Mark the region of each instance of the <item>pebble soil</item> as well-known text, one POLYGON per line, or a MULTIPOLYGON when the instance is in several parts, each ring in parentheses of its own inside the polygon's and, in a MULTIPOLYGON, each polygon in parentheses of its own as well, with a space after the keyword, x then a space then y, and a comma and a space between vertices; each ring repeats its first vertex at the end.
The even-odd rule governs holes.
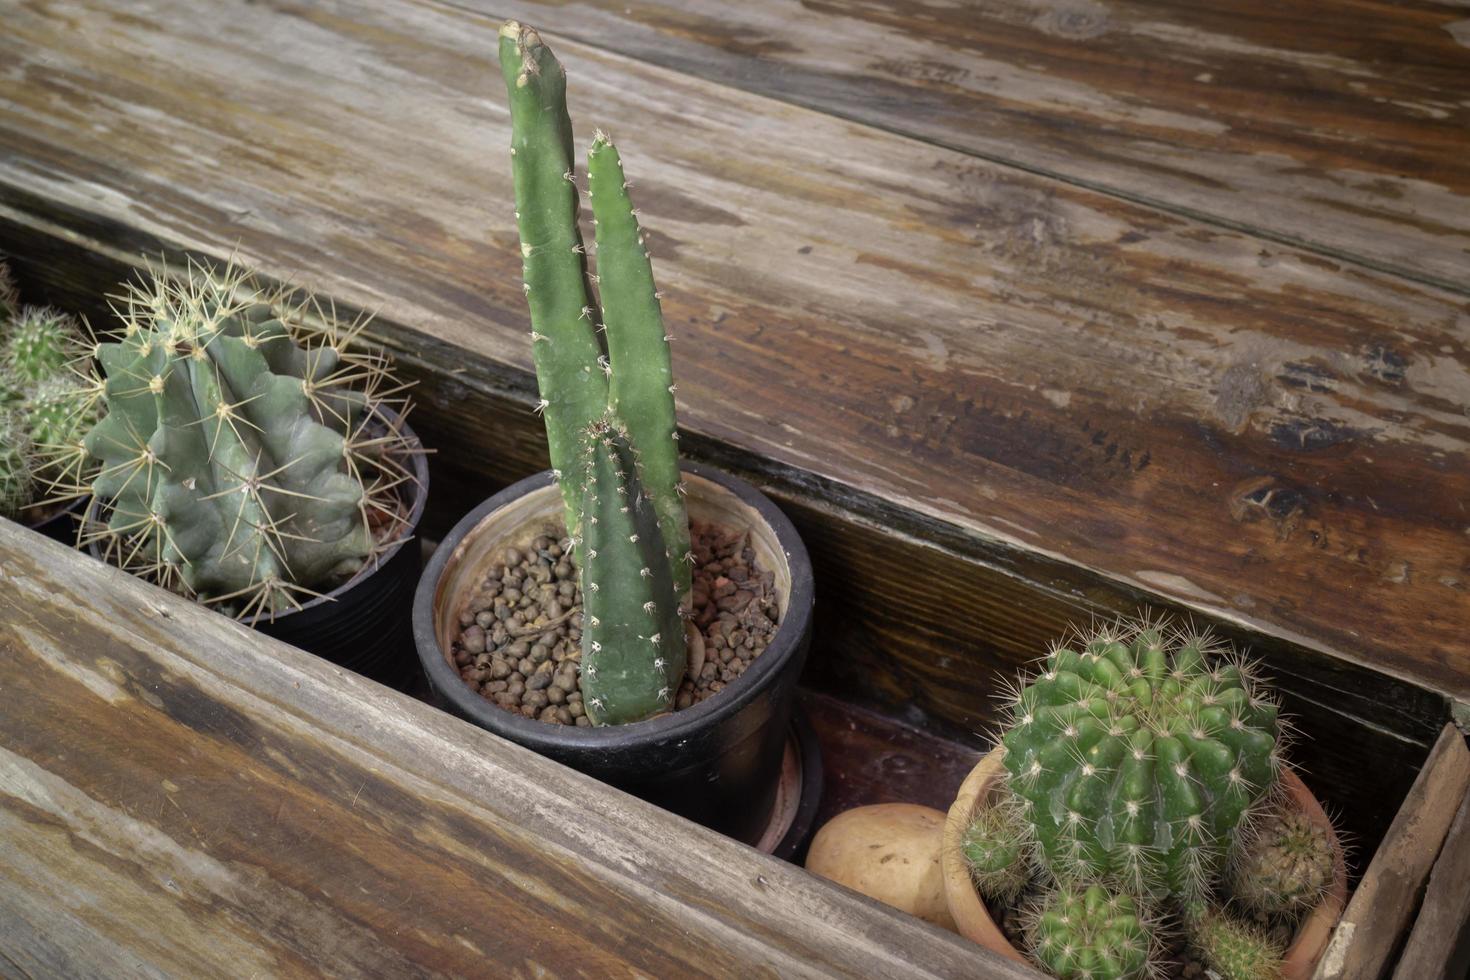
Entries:
MULTIPOLYGON (((507 548, 499 555, 458 617, 460 630, 452 645, 452 659, 463 681, 484 698, 506 710, 548 723, 588 726, 579 683, 582 606, 577 570, 570 559, 567 539, 542 534, 524 548, 507 548)), ((720 692, 764 652, 780 621, 773 573, 759 568, 745 532, 694 520, 691 524, 691 549, 694 555, 692 620, 703 642, 690 642, 688 673, 676 696, 676 710, 686 708, 720 692)))

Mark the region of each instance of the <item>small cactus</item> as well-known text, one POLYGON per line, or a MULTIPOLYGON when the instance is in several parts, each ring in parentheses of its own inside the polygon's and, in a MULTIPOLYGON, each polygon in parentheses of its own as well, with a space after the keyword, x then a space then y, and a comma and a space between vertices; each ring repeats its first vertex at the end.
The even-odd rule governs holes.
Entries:
POLYGON ((670 350, 648 254, 618 152, 606 135, 598 131, 587 156, 587 191, 596 230, 596 274, 590 273, 578 222, 580 200, 563 68, 535 30, 510 20, 499 31, 499 55, 511 111, 511 155, 526 296, 530 310, 532 348, 552 467, 559 483, 589 612, 582 636, 582 684, 589 719, 598 724, 637 720, 670 708, 687 663, 681 614, 688 611, 691 585, 689 530, 679 466, 670 350), (608 493, 621 486, 630 496, 630 506, 607 511, 608 493), (590 616, 598 602, 638 613, 590 616), (579 455, 591 439, 592 465, 579 455), (583 518, 596 515, 600 524, 589 527, 583 518))
POLYGON ((82 438, 97 418, 97 407, 102 395, 102 385, 88 382, 81 377, 67 371, 41 380, 28 388, 20 403, 19 410, 33 447, 36 473, 42 481, 56 487, 65 487, 69 478, 74 484, 87 457, 82 438))
POLYGON ((962 840, 961 848, 977 889, 988 899, 1004 904, 1013 901, 1025 888, 1031 876, 1033 840, 1021 809, 1013 796, 1007 795, 977 810, 962 840))
POLYGON ((1152 975, 1157 969, 1153 927, 1132 897, 1105 889, 1100 885, 1063 884, 1046 894, 1040 905, 1031 912, 1027 935, 1032 957, 1058 980, 1133 980, 1152 975))
POLYGON ((20 308, 19 292, 10 269, 5 262, 0 261, 0 323, 8 321, 18 313, 20 308))
POLYGON ((81 353, 78 343, 80 329, 76 321, 69 315, 48 307, 24 307, 10 322, 3 349, 0 353, 0 366, 21 388, 60 374, 81 353))
POLYGON ((1058 879, 1109 880, 1141 898, 1201 894, 1218 872, 1238 824, 1275 784, 1278 768, 1276 706, 1256 686, 1245 664, 1221 655, 1206 636, 1167 636, 1159 625, 1144 623, 1100 629, 1079 637, 1078 649, 1063 644, 1050 652, 1043 672, 1017 693, 1003 738, 1009 787, 1024 801, 1047 867, 1058 879))
POLYGON ((1230 888, 1234 897, 1249 909, 1272 915, 1296 915, 1308 911, 1320 903, 1333 879, 1336 858, 1333 842, 1327 830, 1296 809, 1284 806, 1264 816, 1238 844, 1230 870, 1230 888))
POLYGON ((89 489, 106 507, 106 524, 89 532, 120 565, 242 617, 286 611, 346 579, 395 536, 401 520, 396 487, 410 478, 401 461, 409 450, 400 432, 389 431, 375 414, 387 379, 381 356, 349 349, 357 329, 339 326, 314 305, 292 303, 287 292, 265 292, 244 272, 191 263, 186 282, 159 271, 125 295, 121 336, 96 348, 106 379, 101 400, 107 412, 87 431, 82 444, 99 465, 89 489))
POLYGON ((0 517, 15 518, 24 507, 31 503, 33 497, 34 479, 31 468, 29 439, 17 413, 0 407, 0 517))
POLYGON ((1214 973, 1222 980, 1280 980, 1284 951, 1257 927, 1229 916, 1221 910, 1194 903, 1184 916, 1191 943, 1214 973))

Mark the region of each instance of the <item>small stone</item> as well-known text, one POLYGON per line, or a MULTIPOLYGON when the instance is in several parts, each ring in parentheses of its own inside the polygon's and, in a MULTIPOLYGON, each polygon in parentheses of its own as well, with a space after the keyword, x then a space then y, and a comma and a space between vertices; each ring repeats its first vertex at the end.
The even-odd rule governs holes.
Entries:
POLYGON ((557 707, 555 710, 555 720, 560 723, 566 725, 573 724, 574 719, 567 707, 557 707))
POLYGON ((488 694, 495 694, 506 690, 508 684, 502 680, 492 680, 484 684, 484 691, 488 694))
POLYGON ((551 648, 544 643, 539 642, 531 648, 529 658, 533 664, 542 664, 549 660, 551 656, 551 648))
POLYGON ((572 718, 580 718, 585 714, 585 710, 580 700, 568 702, 566 709, 572 718))
POLYGON ((550 548, 553 542, 549 537, 543 535, 535 538, 531 546, 538 552, 543 552, 550 548))
POLYGON ((506 566, 513 567, 522 561, 523 555, 517 548, 509 547, 504 550, 503 557, 506 566))
POLYGON ((475 614, 467 610, 459 615, 459 621, 461 627, 467 627, 471 625, 475 622, 475 614))
POLYGON ((486 638, 484 630, 479 625, 472 625, 464 630, 461 636, 461 642, 465 650, 472 654, 484 653, 486 646, 486 638))
POLYGON ((538 690, 527 691, 522 698, 522 703, 527 706, 531 706, 539 709, 545 707, 550 702, 544 691, 538 690))
POLYGON ((517 664, 518 671, 529 678, 534 671, 536 666, 528 656, 522 658, 517 664))
POLYGON ((525 693, 526 687, 522 680, 516 679, 512 679, 508 682, 506 693, 511 696, 518 699, 525 693))
POLYGON ((575 725, 578 727, 591 727, 590 719, 584 714, 575 717, 575 725))
POLYGON ((455 662, 457 666, 462 668, 468 666, 471 660, 471 655, 462 649, 456 651, 454 655, 455 662))
POLYGON ((483 630, 491 629, 496 623, 493 613, 486 611, 481 611, 475 617, 475 623, 483 630))
POLYGON ((538 720, 549 723, 558 723, 557 710, 556 706, 548 705, 541 710, 538 716, 538 720))
POLYGON ((564 703, 566 699, 566 692, 561 688, 553 685, 546 688, 546 692, 548 699, 551 704, 559 705, 564 703))
POLYGON ((490 676, 495 680, 503 679, 509 676, 511 672, 510 664, 504 659, 496 656, 492 661, 490 669, 490 676))

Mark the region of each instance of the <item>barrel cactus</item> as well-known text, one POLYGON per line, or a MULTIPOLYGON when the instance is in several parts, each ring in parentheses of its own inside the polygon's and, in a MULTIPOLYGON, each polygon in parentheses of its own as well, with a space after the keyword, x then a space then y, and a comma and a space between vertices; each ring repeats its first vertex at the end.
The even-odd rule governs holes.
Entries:
POLYGON ((1320 902, 1332 883, 1336 861, 1335 847, 1331 835, 1301 812, 1287 808, 1277 808, 1258 822, 1237 846, 1230 868, 1230 891, 1235 898, 1249 909, 1269 915, 1297 914, 1311 909, 1320 902))
POLYGON ((21 388, 61 374, 82 352, 80 346, 80 329, 74 317, 49 307, 26 306, 13 316, 7 329, 3 348, 0 352, 0 368, 21 388))
POLYGON ((1032 957, 1059 980, 1135 980, 1152 975, 1157 969, 1158 959, 1153 927, 1134 898, 1096 885, 1064 884, 1047 894, 1040 905, 1032 911, 1026 932, 1032 957))
POLYGON ((587 603, 582 639, 582 687, 589 717, 597 724, 632 722, 670 710, 686 666, 683 618, 688 609, 692 559, 679 465, 670 352, 650 262, 617 148, 599 131, 588 152, 587 189, 595 226, 596 274, 590 273, 578 222, 580 203, 563 68, 535 30, 511 21, 500 29, 499 53, 513 121, 511 157, 533 353, 552 468, 557 479, 587 603))
POLYGON ((32 502, 35 482, 30 455, 30 442, 19 415, 15 411, 0 407, 0 517, 16 517, 21 510, 32 502))
POLYGON ((1192 903, 1185 911, 1183 916, 1190 944, 1200 954, 1214 975, 1223 980, 1280 980, 1284 950, 1270 939, 1260 928, 1235 918, 1218 908, 1202 903, 1192 903))
POLYGON ((101 399, 106 411, 81 441, 97 465, 89 486, 105 517, 88 532, 118 564, 242 618, 286 612, 349 578, 402 531, 398 487, 409 477, 402 461, 410 450, 400 431, 378 410, 388 385, 382 356, 354 348, 355 328, 338 324, 310 302, 293 302, 286 291, 266 291, 246 272, 191 263, 186 275, 175 279, 163 268, 129 286, 121 307, 122 331, 95 350, 105 377, 101 399))
POLYGON ((1279 767, 1277 707, 1259 689, 1244 662, 1218 658, 1207 639, 1196 635, 1168 638, 1157 624, 1099 630, 1051 651, 1043 672, 1018 692, 1003 739, 1010 789, 1027 803, 1029 819, 1049 870, 1059 879, 1114 880, 1137 895, 1190 896, 1204 892, 1218 873, 1241 821, 1274 787, 1279 767))

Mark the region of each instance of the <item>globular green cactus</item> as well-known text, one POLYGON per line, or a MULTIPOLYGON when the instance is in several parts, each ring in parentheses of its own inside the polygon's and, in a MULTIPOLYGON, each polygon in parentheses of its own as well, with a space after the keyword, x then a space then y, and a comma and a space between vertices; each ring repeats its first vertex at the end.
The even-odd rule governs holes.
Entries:
POLYGON ((1228 915, 1221 910, 1201 903, 1192 903, 1183 915, 1190 942, 1220 980, 1280 980, 1284 951, 1258 928, 1228 915))
POLYGON ((32 502, 35 481, 31 468, 29 437, 17 413, 0 407, 0 517, 15 518, 23 508, 32 502))
POLYGON ((581 542, 581 578, 584 600, 583 636, 594 638, 585 643, 581 663, 581 688, 586 709, 594 724, 616 724, 640 720, 669 710, 686 666, 682 619, 657 514, 643 490, 640 467, 625 430, 611 417, 589 428, 582 481, 586 489, 578 531, 581 542))
POLYGON ((401 512, 395 487, 408 478, 401 462, 407 451, 401 433, 386 427, 374 410, 385 388, 382 359, 350 348, 356 330, 339 326, 313 305, 291 303, 286 292, 265 292, 244 272, 192 264, 185 279, 155 271, 150 282, 128 288, 121 336, 96 348, 106 378, 102 399, 107 412, 87 433, 82 443, 100 465, 89 487, 106 510, 106 525, 90 531, 117 563, 242 617, 283 612, 345 580, 395 537, 401 512))
POLYGON ((986 898, 1001 903, 1013 901, 1025 888, 1031 876, 1034 841, 1021 808, 1008 792, 1003 797, 977 809, 961 842, 961 848, 976 887, 986 898))
MULTIPOLYGON (((587 178, 596 236, 596 275, 590 273, 578 222, 580 200, 564 70, 534 29, 511 21, 500 29, 499 53, 511 111, 513 169, 525 289, 530 310, 532 347, 552 466, 562 492, 567 527, 575 529, 589 509, 594 476, 604 490, 614 478, 577 458, 590 435, 595 443, 616 433, 606 462, 621 469, 617 479, 649 503, 658 532, 659 554, 648 553, 633 567, 600 560, 593 570, 591 555, 609 553, 574 530, 574 556, 585 582, 591 570, 601 591, 637 596, 636 609, 651 604, 660 620, 687 611, 691 581, 689 531, 678 458, 670 351, 650 262, 617 149, 599 131, 588 153, 587 178), (648 568, 672 582, 674 600, 650 596, 645 582, 627 580, 628 570, 648 568)), ((583 631, 583 690, 599 689, 600 707, 587 698, 588 714, 598 724, 638 719, 667 707, 682 678, 685 659, 683 623, 669 618, 655 633, 660 642, 650 644, 589 620, 583 631), (607 663, 623 664, 614 685, 607 663)), ((631 512, 614 511, 598 531, 609 539, 637 537, 643 553, 655 538, 631 512)), ((611 624, 616 618, 596 617, 596 622, 611 624)))
POLYGON ((25 307, 11 319, 0 355, 0 366, 16 382, 18 389, 60 374, 81 352, 78 343, 80 332, 77 322, 69 315, 48 307, 25 307))
POLYGON ((1058 980, 1135 980, 1153 974, 1157 968, 1153 927, 1132 897, 1096 884, 1084 885, 1064 883, 1047 893, 1038 907, 1032 911, 1026 932, 1032 957, 1058 980))
POLYGON ((1308 911, 1320 903, 1332 882, 1335 870, 1336 856, 1332 837, 1326 828, 1314 822, 1298 809, 1284 805, 1273 810, 1251 826, 1250 831, 1237 845, 1230 867, 1230 890, 1234 897, 1249 909, 1273 915, 1295 915, 1308 911))
POLYGON ((1098 630, 1080 637, 1079 650, 1065 644, 1051 651, 1043 672, 1025 685, 1014 699, 1003 739, 1009 787, 1024 802, 1048 869, 1060 879, 1110 880, 1137 896, 1199 895, 1217 874, 1241 819, 1274 785, 1278 770, 1276 705, 1257 688, 1245 664, 1219 655, 1204 636, 1178 636, 1167 639, 1161 626, 1146 624, 1098 630))
POLYGON ((32 442, 34 467, 40 480, 62 490, 78 481, 85 467, 88 454, 83 441, 85 434, 96 421, 97 406, 103 394, 102 385, 79 374, 68 371, 43 379, 27 388, 19 404, 19 411, 32 442))

